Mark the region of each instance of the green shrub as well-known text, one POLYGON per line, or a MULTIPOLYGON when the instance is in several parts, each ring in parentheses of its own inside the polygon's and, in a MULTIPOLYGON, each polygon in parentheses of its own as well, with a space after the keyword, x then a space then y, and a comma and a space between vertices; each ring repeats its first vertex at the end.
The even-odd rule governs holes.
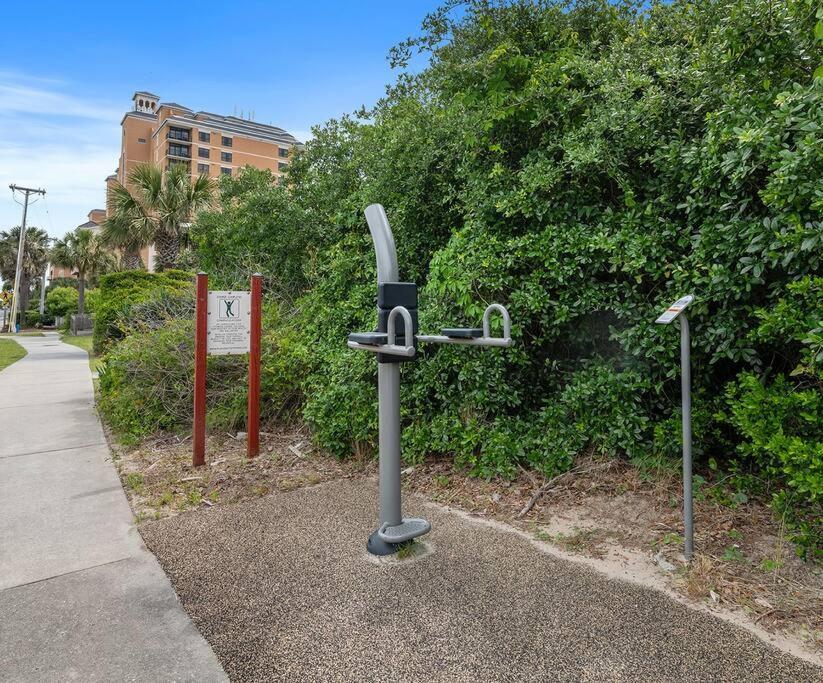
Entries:
MULTIPOLYGON (((194 324, 192 319, 169 319, 161 326, 141 331, 133 330, 108 352, 99 371, 101 399, 99 408, 113 428, 128 442, 159 430, 179 430, 191 425, 193 408, 194 324)), ((207 400, 209 426, 232 428, 241 424, 245 417, 246 383, 246 364, 244 358, 232 356, 209 356, 207 382, 207 400)))
POLYGON ((129 270, 101 276, 98 299, 94 303, 94 345, 95 353, 100 354, 109 348, 113 342, 124 337, 122 320, 129 320, 131 306, 149 299, 158 292, 179 293, 191 288, 194 279, 191 273, 181 271, 169 270, 162 273, 150 273, 139 270, 129 270))
POLYGON ((77 312, 78 306, 78 289, 66 286, 62 286, 49 290, 46 295, 45 310, 52 316, 66 316, 77 312))
POLYGON ((768 385, 752 373, 745 373, 726 390, 731 422, 741 434, 741 440, 737 448, 742 457, 752 460, 777 485, 784 482, 788 490, 778 492, 780 507, 794 510, 791 521, 802 527, 802 548, 813 557, 823 556, 823 456, 823 395, 818 384, 802 390, 780 374, 768 385), (791 499, 792 505, 785 504, 791 499))
POLYGON ((98 287, 94 289, 87 289, 84 294, 84 307, 86 314, 93 316, 100 299, 100 291, 98 287))
MULTIPOLYGON (((422 347, 420 362, 403 365, 404 455, 414 461, 433 453, 449 454, 475 474, 511 476, 522 463, 549 474, 568 468, 578 452, 592 450, 645 462, 678 456, 678 439, 666 438, 679 419, 679 347, 676 329, 653 324, 661 308, 685 293, 696 294, 692 308, 695 455, 699 469, 712 461, 730 469, 744 462, 785 488, 784 505, 807 504, 813 487, 801 470, 818 442, 798 424, 781 422, 782 440, 771 442, 754 413, 756 405, 791 405, 799 392, 815 393, 823 339, 820 297, 823 147, 820 143, 823 79, 811 76, 821 53, 815 34, 815 5, 809 0, 631 4, 606 2, 471 2, 451 13, 452 2, 426 19, 423 34, 394 48, 391 61, 402 70, 413 53, 423 52, 429 66, 418 73, 403 72, 373 109, 319 126, 288 168, 286 193, 263 174, 249 172, 221 183, 220 210, 199 217, 192 229, 195 256, 217 284, 237 286, 256 268, 265 268, 269 312, 263 387, 274 414, 298 408, 321 446, 340 456, 376 449, 374 359, 346 348, 347 333, 374 328, 375 264, 362 209, 376 201, 387 209, 398 249, 401 279, 420 284, 420 329, 426 334, 448 325, 478 325, 487 302, 500 301, 512 312, 514 347, 507 350, 422 347), (724 391, 731 382, 737 389, 729 406, 724 391)), ((97 334, 100 339, 124 334, 116 325, 117 309, 97 334)))

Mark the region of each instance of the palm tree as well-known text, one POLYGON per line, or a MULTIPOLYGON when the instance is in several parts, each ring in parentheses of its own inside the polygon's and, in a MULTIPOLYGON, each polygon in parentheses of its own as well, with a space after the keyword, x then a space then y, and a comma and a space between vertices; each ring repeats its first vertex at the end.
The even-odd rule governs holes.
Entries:
POLYGON ((115 262, 114 256, 107 248, 100 236, 87 229, 79 228, 67 234, 63 239, 56 242, 51 252, 51 261, 57 265, 67 267, 77 274, 78 280, 78 311, 82 316, 85 311, 84 306, 86 278, 91 278, 112 268, 115 262))
POLYGON ((189 223, 193 215, 210 204, 212 200, 214 186, 212 180, 202 174, 192 181, 187 165, 174 164, 164 173, 158 165, 143 164, 135 167, 128 177, 128 187, 116 182, 110 192, 110 217, 103 222, 103 237, 106 242, 123 250, 123 267, 132 267, 140 249, 151 244, 155 245, 157 252, 157 269, 162 270, 175 267, 182 247, 187 239, 189 223))
MULTIPOLYGON (((23 312, 27 311, 32 281, 37 280, 43 273, 48 261, 48 245, 49 239, 46 231, 30 225, 26 230, 20 287, 19 293, 20 299, 18 310, 23 312)), ((20 226, 16 226, 7 231, 0 231, 0 273, 5 281, 13 282, 15 277, 17 257, 20 233, 20 226)))

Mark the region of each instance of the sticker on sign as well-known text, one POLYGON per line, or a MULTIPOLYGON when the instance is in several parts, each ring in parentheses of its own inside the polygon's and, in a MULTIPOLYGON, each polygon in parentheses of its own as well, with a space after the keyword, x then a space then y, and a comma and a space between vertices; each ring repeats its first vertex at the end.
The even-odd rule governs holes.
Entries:
POLYGON ((668 324, 675 320, 692 302, 694 298, 692 295, 687 295, 679 299, 666 309, 666 311, 655 320, 655 323, 660 324, 668 324))
POLYGON ((250 293, 246 291, 208 291, 207 339, 207 352, 211 355, 227 355, 248 353, 250 348, 250 293))

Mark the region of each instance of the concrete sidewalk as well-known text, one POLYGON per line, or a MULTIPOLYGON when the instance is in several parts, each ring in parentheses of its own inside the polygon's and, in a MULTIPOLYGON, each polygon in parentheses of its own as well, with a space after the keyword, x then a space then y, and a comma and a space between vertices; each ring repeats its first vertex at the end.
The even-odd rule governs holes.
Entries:
POLYGON ((0 373, 0 403, 3 431, 0 447, 0 680, 168 681, 173 680, 223 681, 227 679, 212 650, 183 611, 162 569, 144 546, 137 531, 94 408, 93 386, 86 351, 61 342, 55 333, 42 337, 21 337, 17 340, 28 352, 27 356, 0 373))

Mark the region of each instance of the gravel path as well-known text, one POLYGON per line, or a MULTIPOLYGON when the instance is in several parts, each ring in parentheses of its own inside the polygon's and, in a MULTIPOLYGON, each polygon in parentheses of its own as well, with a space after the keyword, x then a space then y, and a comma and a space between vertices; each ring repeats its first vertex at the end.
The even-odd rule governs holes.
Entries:
MULTIPOLYGON (((428 507, 424 513, 434 524, 429 539, 436 552, 399 565, 369 560, 364 545, 375 519, 376 486, 367 481, 342 481, 143 525, 140 532, 169 574, 184 606, 215 651, 232 681, 584 681, 823 681, 823 670, 779 651, 729 623, 678 604, 659 592, 609 579, 582 566, 545 555, 520 537, 428 507)), ((423 512, 420 500, 406 500, 407 514, 423 512)))

